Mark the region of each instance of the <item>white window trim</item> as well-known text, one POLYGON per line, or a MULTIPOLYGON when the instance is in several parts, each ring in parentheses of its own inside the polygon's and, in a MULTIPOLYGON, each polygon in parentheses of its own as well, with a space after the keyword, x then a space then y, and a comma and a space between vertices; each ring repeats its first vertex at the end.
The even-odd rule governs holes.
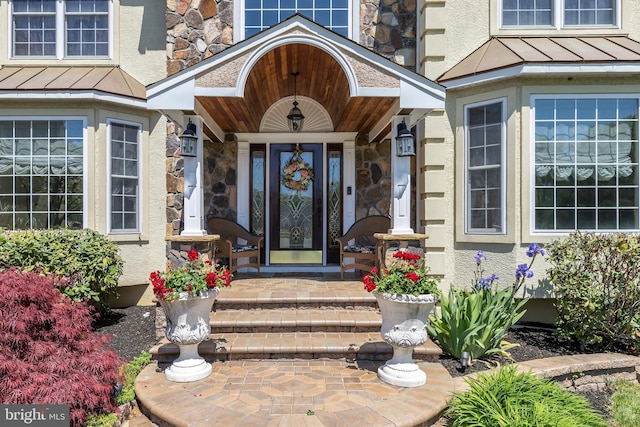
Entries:
POLYGON ((502 97, 490 100, 484 100, 480 102, 464 105, 464 115, 463 119, 464 133, 464 233, 471 235, 507 235, 507 205, 506 207, 507 194, 507 97, 502 97), (494 104, 500 103, 502 108, 501 115, 501 179, 500 177, 501 185, 501 231, 496 231, 492 229, 482 229, 470 228, 469 220, 470 216, 469 183, 469 145, 468 116, 468 111, 472 108, 494 104))
POLYGON ((137 122, 109 118, 106 120, 107 130, 106 156, 107 160, 107 177, 106 181, 107 186, 106 193, 107 197, 106 204, 106 225, 107 233, 111 235, 120 235, 135 234, 137 235, 142 233, 143 204, 142 165, 142 124, 137 122), (112 124, 126 125, 138 128, 137 137, 138 141, 137 146, 138 165, 137 169, 138 183, 137 218, 137 222, 136 229, 121 229, 113 230, 111 222, 112 206, 112 184, 112 164, 111 147, 112 137, 111 139, 112 124))
MULTIPOLYGON (((348 38, 353 41, 359 42, 360 14, 360 4, 359 0, 349 0, 348 22, 349 22, 348 38)), ((245 39, 245 13, 244 0, 234 3, 234 15, 233 42, 235 44, 245 39)))
POLYGON ((613 24, 599 25, 566 25, 564 21, 565 0, 553 0, 553 10, 552 25, 505 25, 503 22, 503 0, 497 0, 498 4, 498 28, 505 30, 523 29, 528 30, 554 29, 559 30, 593 29, 619 29, 621 25, 621 6, 622 0, 614 0, 615 4, 614 18, 615 22, 613 24))
POLYGON ((0 120, 5 121, 24 121, 28 120, 32 121, 43 120, 77 120, 82 121, 83 129, 83 173, 82 177, 83 181, 83 201, 82 214, 83 228, 88 227, 88 205, 89 207, 88 194, 89 187, 88 178, 88 139, 87 116, 1 116, 0 120))
POLYGON ((51 56, 16 56, 14 52, 13 39, 13 6, 14 0, 8 0, 8 47, 9 55, 10 59, 29 60, 58 59, 58 60, 67 59, 79 60, 113 59, 113 42, 114 38, 113 19, 114 12, 113 4, 113 0, 108 1, 108 56, 65 56, 66 47, 65 24, 64 0, 56 0, 56 53, 55 57, 51 56))
MULTIPOLYGON (((640 93, 634 94, 607 94, 591 93, 587 94, 565 93, 557 93, 559 94, 539 95, 530 95, 531 116, 529 134, 530 132, 529 140, 530 142, 529 153, 531 161, 529 163, 530 170, 529 171, 529 209, 530 213, 529 222, 529 232, 530 236, 548 236, 553 237, 566 236, 574 231, 555 230, 541 231, 536 230, 535 225, 535 210, 536 206, 535 201, 535 130, 536 123, 535 116, 536 100, 568 98, 575 99, 590 99, 594 98, 601 99, 638 99, 640 105, 640 93)), ((640 228, 633 230, 620 230, 616 231, 598 230, 587 230, 603 234, 619 232, 639 232, 640 228)))

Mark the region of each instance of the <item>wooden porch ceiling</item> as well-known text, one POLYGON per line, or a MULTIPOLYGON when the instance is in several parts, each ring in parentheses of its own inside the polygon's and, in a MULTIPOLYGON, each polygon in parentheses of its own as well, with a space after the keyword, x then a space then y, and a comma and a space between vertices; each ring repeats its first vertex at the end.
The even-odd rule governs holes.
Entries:
POLYGON ((394 105, 398 98, 393 97, 350 97, 348 82, 343 70, 335 59, 321 49, 305 44, 288 44, 273 49, 258 60, 249 75, 244 92, 244 98, 226 97, 197 97, 198 100, 224 132, 254 133, 259 131, 260 122, 264 114, 271 105, 280 99, 294 94, 294 79, 291 73, 296 71, 300 73, 297 79, 297 95, 311 98, 322 104, 332 118, 335 132, 369 132, 373 127, 394 105))

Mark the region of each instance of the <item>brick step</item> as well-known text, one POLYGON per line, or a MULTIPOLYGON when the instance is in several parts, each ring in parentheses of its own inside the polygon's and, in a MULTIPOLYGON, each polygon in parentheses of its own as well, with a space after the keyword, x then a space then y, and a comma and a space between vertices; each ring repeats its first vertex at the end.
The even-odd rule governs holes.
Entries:
MULTIPOLYGON (((288 333, 233 333, 211 334, 209 339, 200 344, 199 351, 204 358, 211 362, 218 360, 261 359, 335 359, 358 360, 387 360, 391 358, 393 352, 392 347, 382 341, 379 332, 296 332, 288 333)), ((150 350, 154 359, 162 363, 172 362, 178 355, 178 346, 164 339, 150 350)), ((425 344, 416 348, 413 354, 413 359, 430 362, 437 362, 442 350, 429 340, 425 344)))
POLYGON ((302 292, 287 296, 276 297, 269 295, 262 297, 258 294, 248 296, 242 295, 228 294, 226 289, 217 299, 212 310, 250 310, 261 309, 266 310, 285 309, 323 309, 327 310, 340 309, 344 309, 362 311, 374 311, 378 309, 377 303, 374 296, 367 294, 360 296, 349 295, 335 296, 312 295, 302 292))
POLYGON ((257 333, 262 332, 266 333, 283 332, 379 332, 382 322, 379 311, 367 310, 348 310, 308 309, 288 310, 284 309, 272 310, 240 310, 226 309, 212 312, 210 318, 211 331, 213 335, 223 333, 257 333))

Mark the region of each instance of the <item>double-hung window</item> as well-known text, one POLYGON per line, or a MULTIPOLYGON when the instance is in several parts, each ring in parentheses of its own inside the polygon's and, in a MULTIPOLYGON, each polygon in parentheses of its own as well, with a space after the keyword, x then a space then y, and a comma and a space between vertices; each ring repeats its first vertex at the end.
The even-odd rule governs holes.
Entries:
POLYGON ((62 58, 69 57, 108 57, 110 53, 110 24, 112 5, 112 0, 12 0, 10 3, 12 20, 11 24, 12 56, 17 58, 30 57, 62 58))
POLYGON ((605 231, 630 230, 636 231, 640 228, 639 219, 638 146, 638 129, 639 99, 635 97, 558 97, 538 97, 533 99, 534 113, 534 209, 533 230, 539 232, 568 232, 576 230, 605 231))
POLYGON ((618 12, 620 0, 501 0, 502 26, 506 28, 517 27, 554 27, 558 28, 575 27, 589 27, 600 26, 609 27, 616 26, 618 22, 618 12))
POLYGON ((270 27, 297 13, 298 13, 331 30, 346 37, 349 37, 350 4, 353 0, 244 0, 244 37, 246 38, 270 27))
POLYGON ((140 148, 141 126, 137 124, 108 120, 108 141, 110 149, 110 160, 109 164, 110 176, 110 201, 109 232, 140 232, 140 148))
POLYGON ((0 123, 0 227, 8 229, 25 229, 34 228, 41 229, 65 227, 79 230, 85 226, 84 213, 85 176, 84 157, 86 120, 82 118, 35 118, 29 119, 21 118, 11 119, 1 118, 0 123))
POLYGON ((505 234, 505 141, 506 137, 505 100, 491 103, 470 105, 465 108, 465 180, 466 184, 465 193, 465 232, 472 234, 483 234, 490 233, 505 234))

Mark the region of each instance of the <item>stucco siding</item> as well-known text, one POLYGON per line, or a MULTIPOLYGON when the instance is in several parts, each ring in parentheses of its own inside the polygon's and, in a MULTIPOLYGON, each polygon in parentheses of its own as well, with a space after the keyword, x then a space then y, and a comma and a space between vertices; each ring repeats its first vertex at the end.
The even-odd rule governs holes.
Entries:
POLYGON ((122 3, 116 16, 119 20, 119 37, 113 41, 118 47, 118 54, 115 58, 122 68, 143 84, 147 85, 166 77, 166 54, 165 39, 166 28, 164 2, 160 3, 156 0, 135 0, 122 3))

